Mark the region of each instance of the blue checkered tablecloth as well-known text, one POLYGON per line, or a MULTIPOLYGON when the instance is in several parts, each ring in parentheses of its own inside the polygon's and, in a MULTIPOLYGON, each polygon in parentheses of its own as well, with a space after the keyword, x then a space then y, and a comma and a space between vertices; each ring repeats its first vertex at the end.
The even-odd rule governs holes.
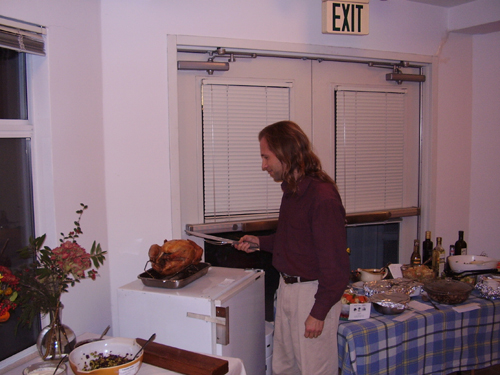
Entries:
MULTIPOLYGON (((338 342, 339 364, 343 375, 393 375, 448 374, 453 372, 484 368, 500 363, 500 300, 492 301, 477 297, 474 292, 464 304, 473 303, 480 303, 480 309, 462 313, 455 312, 450 305, 438 304, 439 310, 431 309, 423 311, 409 310, 414 315, 404 321, 393 320, 400 315, 382 315, 372 309, 370 319, 355 321, 341 321, 338 330, 338 342)), ((412 297, 422 303, 420 297, 412 297)))

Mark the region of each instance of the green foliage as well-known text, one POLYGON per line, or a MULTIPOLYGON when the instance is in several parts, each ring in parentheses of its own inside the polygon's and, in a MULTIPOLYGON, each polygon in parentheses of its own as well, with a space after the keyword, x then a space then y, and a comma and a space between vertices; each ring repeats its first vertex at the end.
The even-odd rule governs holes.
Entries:
POLYGON ((29 245, 18 251, 20 256, 25 259, 31 258, 33 262, 27 267, 17 272, 20 282, 19 304, 22 308, 20 323, 31 326, 36 317, 41 314, 45 314, 55 311, 59 308, 61 294, 69 291, 69 287, 79 283, 82 279, 89 278, 94 280, 98 274, 96 270, 104 263, 106 251, 103 251, 100 245, 94 241, 89 254, 77 242, 79 235, 83 234, 80 224, 81 217, 88 206, 81 204, 81 209, 77 211, 78 219, 74 222, 75 228, 66 235, 61 232, 60 246, 53 249, 47 246, 43 246, 46 238, 45 234, 39 237, 29 239, 29 245), (92 264, 96 269, 91 269, 92 264))

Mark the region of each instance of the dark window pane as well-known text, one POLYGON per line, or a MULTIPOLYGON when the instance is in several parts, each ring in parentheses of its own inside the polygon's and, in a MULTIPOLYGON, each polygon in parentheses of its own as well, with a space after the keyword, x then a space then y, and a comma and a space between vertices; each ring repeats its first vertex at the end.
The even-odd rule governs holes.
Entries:
POLYGON ((25 54, 12 50, 0 48, 0 119, 17 119, 24 120, 28 119, 27 102, 26 67, 26 61, 25 54))
MULTIPOLYGON (((21 259, 18 257, 17 250, 27 245, 30 236, 34 236, 31 171, 30 148, 30 140, 23 138, 6 138, 0 140, 0 265, 14 270, 30 261, 21 259)), ((0 324, 0 361, 33 345, 40 329, 40 322, 35 322, 32 328, 19 327, 15 334, 15 328, 21 310, 17 308, 10 311, 11 316, 8 321, 0 324)))
POLYGON ((347 227, 347 240, 348 246, 351 250, 350 260, 351 270, 355 270, 358 268, 379 268, 387 266, 390 263, 399 263, 399 223, 391 223, 387 224, 369 225, 347 227))

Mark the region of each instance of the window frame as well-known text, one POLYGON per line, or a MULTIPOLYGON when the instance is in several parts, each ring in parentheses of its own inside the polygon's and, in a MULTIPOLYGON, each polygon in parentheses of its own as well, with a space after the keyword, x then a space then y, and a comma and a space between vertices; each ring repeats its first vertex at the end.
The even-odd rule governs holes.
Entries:
MULTIPOLYGON (((31 184, 31 208, 33 216, 25 219, 32 222, 31 229, 35 231, 32 235, 36 234, 35 223, 35 216, 36 208, 34 199, 35 191, 34 175, 35 171, 35 165, 33 156, 34 142, 34 128, 31 117, 32 110, 31 99, 33 94, 30 80, 32 76, 30 71, 31 63, 31 55, 27 53, 18 51, 19 53, 23 54, 24 62, 23 66, 25 75, 22 83, 25 85, 26 93, 26 104, 27 119, 0 119, 0 138, 5 139, 26 139, 28 143, 27 146, 29 155, 27 155, 30 165, 29 175, 28 177, 31 184)), ((36 343, 0 361, 0 369, 18 361, 26 356, 36 352, 36 343)), ((38 327, 34 325, 33 329, 37 332, 41 332, 41 326, 39 323, 38 327)))

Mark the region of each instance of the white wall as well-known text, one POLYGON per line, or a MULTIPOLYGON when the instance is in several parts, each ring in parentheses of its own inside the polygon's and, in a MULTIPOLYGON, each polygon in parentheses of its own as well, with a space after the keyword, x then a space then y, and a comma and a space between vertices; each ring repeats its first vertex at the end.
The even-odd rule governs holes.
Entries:
POLYGON ((458 230, 464 230, 467 242, 469 232, 468 223, 469 215, 471 156, 472 92, 472 36, 463 34, 451 33, 439 56, 438 99, 438 118, 435 124, 437 153, 435 158, 436 170, 435 186, 436 190, 436 199, 431 210, 435 214, 435 219, 431 224, 433 238, 439 236, 443 237, 443 246, 448 253, 449 245, 454 244, 458 237, 458 230))
MULTIPOLYGON (((67 233, 73 229, 80 203, 90 206, 81 219, 83 234, 78 242, 89 251, 94 239, 110 252, 108 241, 104 169, 104 151, 102 97, 100 1, 4 1, 0 2, 0 14, 10 17, 46 26, 48 30, 47 35, 46 58, 34 57, 31 69, 35 79, 32 118, 34 123, 35 141, 34 147, 35 177, 36 230, 38 235, 47 233, 46 245, 57 247, 61 232, 67 233)), ((85 280, 75 286, 61 299, 65 306, 63 313, 64 322, 73 328, 77 334, 92 330, 101 330, 111 323, 110 288, 109 274, 110 262, 106 262, 104 267, 99 270, 100 277, 95 281, 85 280)))
MULTIPOLYGON (((167 108, 168 102, 167 91, 166 34, 203 36, 261 41, 324 45, 429 55, 435 54, 446 34, 446 12, 443 8, 427 6, 402 0, 389 2, 373 1, 370 12, 370 36, 349 36, 325 35, 321 33, 321 1, 313 3, 305 0, 207 1, 203 0, 142 2, 137 1, 107 0, 102 2, 104 116, 106 154, 106 177, 108 216, 109 246, 119 252, 119 263, 112 260, 112 290, 133 279, 143 269, 149 246, 179 234, 182 229, 171 225, 180 222, 169 201, 171 176, 168 172, 171 163, 177 164, 177 160, 169 160, 169 128, 167 108)), ((115 307, 115 296, 111 296, 115 307)))
MULTIPOLYGON (((455 94, 457 76, 447 72, 448 67, 461 75, 460 81, 472 88, 473 64, 489 64, 484 58, 491 47, 498 53, 499 45, 487 37, 451 36, 447 40, 448 9, 404 0, 370 1, 370 36, 321 35, 321 1, 299 0, 211 0, 101 0, 0 0, 0 11, 3 15, 45 25, 49 28, 48 53, 45 69, 50 106, 45 114, 51 126, 53 187, 43 190, 46 197, 55 201, 55 211, 48 213, 58 231, 67 231, 66 226, 72 222, 75 206, 81 201, 91 206, 82 221, 85 240, 97 239, 110 253, 101 280, 79 284, 66 296, 64 320, 80 334, 86 331, 100 332, 112 320, 117 321, 116 288, 133 280, 143 271, 149 246, 180 233, 178 213, 171 201, 172 163, 169 152, 170 132, 168 117, 168 96, 167 35, 172 34, 320 45, 425 55, 440 55, 439 95, 433 103, 438 114, 435 135, 437 153, 434 167, 439 173, 434 185, 436 201, 431 217, 433 235, 442 234, 447 244, 459 228, 471 233, 469 248, 482 236, 481 229, 455 213, 462 212, 448 196, 450 170, 458 169, 449 155, 454 155, 449 137, 456 137, 471 161, 466 168, 464 183, 450 190, 467 212, 494 219, 499 214, 474 196, 479 189, 469 178, 483 172, 496 173, 496 160, 480 156, 483 131, 475 125, 483 116, 498 115, 497 109, 482 109, 482 93, 474 91, 474 102, 470 93, 455 99, 447 96, 448 88, 455 94), (460 122, 461 135, 455 135, 454 122, 460 122), (81 48, 72 47, 72 38, 80 44, 81 48), (472 48, 480 54, 472 59, 472 48)), ((486 82, 481 85, 487 97, 498 92, 486 82)), ((488 130, 488 139, 491 143, 498 131, 490 124, 488 130)), ((467 156, 457 155, 459 159, 467 163, 467 156)), ((494 195, 491 188, 484 193, 494 195)))
POLYGON ((473 102, 471 144, 470 204, 469 215, 469 246, 476 255, 484 251, 490 256, 500 259, 500 231, 498 227, 500 223, 500 196, 499 192, 500 180, 500 173, 498 165, 500 158, 500 108, 499 104, 500 92, 500 32, 490 34, 474 36, 473 57, 473 102))

